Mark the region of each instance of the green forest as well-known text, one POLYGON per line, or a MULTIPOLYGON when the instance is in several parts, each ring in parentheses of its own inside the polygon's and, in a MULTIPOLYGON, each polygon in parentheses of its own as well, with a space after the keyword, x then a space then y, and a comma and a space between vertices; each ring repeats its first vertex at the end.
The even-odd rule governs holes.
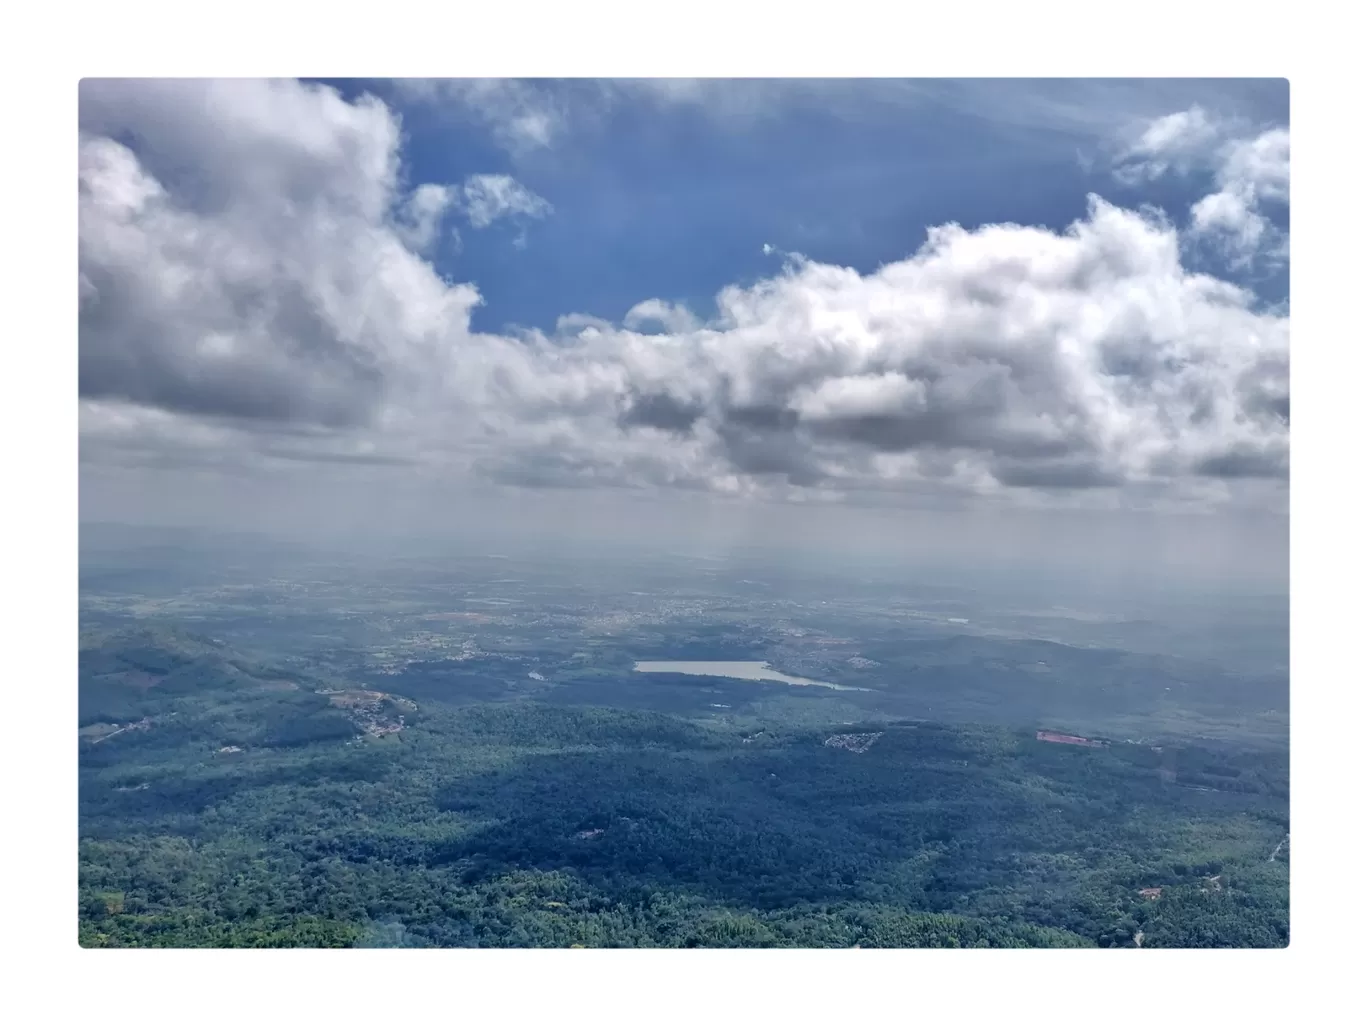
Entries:
POLYGON ((1110 739, 1096 747, 1041 742, 1033 730, 906 720, 813 724, 810 718, 741 728, 660 711, 543 702, 528 698, 460 704, 375 690, 255 662, 212 640, 147 628, 82 638, 80 693, 80 943, 84 946, 549 947, 1278 947, 1289 943, 1287 749, 1216 741, 1164 746, 1110 739))

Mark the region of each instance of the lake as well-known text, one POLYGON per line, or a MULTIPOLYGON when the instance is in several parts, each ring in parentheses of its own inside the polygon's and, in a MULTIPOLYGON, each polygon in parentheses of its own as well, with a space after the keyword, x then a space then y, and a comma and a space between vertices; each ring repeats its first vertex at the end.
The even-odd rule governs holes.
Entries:
POLYGON ((771 668, 767 662, 759 661, 637 661, 634 666, 635 672, 652 673, 670 673, 722 677, 745 680, 774 682, 797 686, 812 686, 838 690, 866 691, 870 689, 848 686, 786 675, 771 668))

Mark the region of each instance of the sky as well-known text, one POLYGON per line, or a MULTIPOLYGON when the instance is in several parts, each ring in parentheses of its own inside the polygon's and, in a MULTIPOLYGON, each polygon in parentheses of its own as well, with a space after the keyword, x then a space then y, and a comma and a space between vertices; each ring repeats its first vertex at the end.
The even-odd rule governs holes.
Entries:
POLYGON ((242 527, 296 535, 451 537, 494 533, 723 546, 757 543, 979 561, 1040 560, 1227 580, 1286 579, 1289 452, 1288 91, 1286 80, 642 80, 85 80, 80 89, 79 228, 81 519, 242 527))

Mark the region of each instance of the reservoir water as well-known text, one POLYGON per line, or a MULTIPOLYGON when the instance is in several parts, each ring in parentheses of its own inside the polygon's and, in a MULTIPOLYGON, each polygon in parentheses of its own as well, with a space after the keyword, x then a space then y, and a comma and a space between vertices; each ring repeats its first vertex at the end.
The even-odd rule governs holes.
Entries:
POLYGON ((670 673, 722 677, 745 680, 782 683, 794 686, 812 686, 840 690, 862 691, 867 689, 854 687, 787 675, 772 669, 766 661, 707 661, 685 660, 681 661, 637 661, 634 666, 635 672, 652 673, 670 673))

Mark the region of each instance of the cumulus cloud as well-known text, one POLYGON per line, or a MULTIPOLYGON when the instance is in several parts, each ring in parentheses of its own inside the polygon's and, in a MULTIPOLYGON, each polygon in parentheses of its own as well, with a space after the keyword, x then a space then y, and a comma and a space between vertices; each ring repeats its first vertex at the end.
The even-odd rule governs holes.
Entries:
POLYGON ((82 83, 79 222, 81 395, 194 414, 343 428, 369 423, 379 412, 387 384, 423 373, 448 338, 464 331, 479 294, 470 286, 449 287, 409 245, 413 224, 396 224, 399 131, 394 117, 376 100, 346 103, 332 90, 289 82, 86 81, 82 83), (116 139, 137 139, 139 154, 116 139))
POLYGON ((1192 206, 1192 231, 1198 236, 1214 239, 1236 265, 1246 265, 1262 252, 1275 262, 1286 258, 1287 236, 1277 230, 1261 208, 1268 202, 1287 204, 1289 197, 1290 169, 1290 135, 1286 129, 1271 129, 1251 138, 1236 139, 1223 149, 1222 160, 1216 179, 1219 189, 1192 206))
POLYGON ((634 305, 624 317, 624 324, 628 329, 636 330, 654 324, 670 332, 687 332, 698 326, 697 319, 685 306, 666 302, 659 299, 649 299, 634 305))
MULTIPOLYGON (((1155 216, 1091 199, 1087 215, 1064 232, 1009 224, 935 227, 917 252, 868 274, 793 256, 774 277, 722 290, 705 320, 670 302, 647 297, 618 322, 567 314, 554 333, 480 334, 469 326, 477 288, 442 280, 417 245, 456 201, 475 225, 541 208, 510 179, 484 175, 474 192, 402 191, 398 122, 378 100, 345 101, 329 89, 292 83, 88 83, 83 84, 80 239, 82 447, 86 460, 236 467, 322 462, 446 477, 478 475, 526 486, 617 486, 824 498, 862 494, 940 500, 1089 501, 1088 496, 1217 499, 1253 482, 1286 479, 1289 435, 1288 319, 1236 285, 1185 268, 1179 229, 1155 216)), ((1278 151, 1263 144, 1224 157, 1259 194, 1280 187, 1278 151)))
POLYGON ((1191 231, 1195 235, 1214 239, 1237 264, 1246 263, 1259 249, 1262 241, 1270 229, 1268 220, 1257 212, 1242 190, 1224 190, 1209 194, 1198 201, 1191 207, 1191 231))
POLYGON ((1269 203, 1288 203, 1290 175, 1290 133, 1283 127, 1254 132, 1240 120, 1215 118, 1199 106, 1150 121, 1116 159, 1114 173, 1119 180, 1132 185, 1173 173, 1201 172, 1211 175, 1215 189, 1191 205, 1188 230, 1191 240, 1211 244, 1235 267, 1248 267, 1258 257, 1270 263, 1283 262, 1287 254, 1287 235, 1277 229, 1263 208, 1269 203))
POLYGON ((524 217, 538 219, 547 216, 553 209, 549 202, 529 190, 507 174, 476 174, 467 178, 462 188, 463 208, 473 227, 485 228, 502 218, 524 217))
POLYGON ((455 201, 455 190, 448 186, 428 183, 420 186, 414 190, 402 207, 396 220, 396 228, 402 239, 413 248, 421 252, 429 250, 433 244, 440 228, 442 219, 455 201))
POLYGON ((1186 110, 1159 117, 1144 125, 1138 135, 1122 152, 1117 160, 1115 170, 1117 177, 1130 184, 1157 179, 1171 172, 1186 173, 1196 168, 1206 168, 1212 152, 1230 131, 1230 127, 1201 108, 1195 106, 1186 110))
POLYGON ((935 229, 919 254, 869 275, 809 262, 749 289, 727 289, 719 298, 720 319, 706 332, 677 337, 669 371, 658 370, 662 350, 622 345, 629 369, 643 355, 632 387, 644 398, 628 398, 628 421, 708 440, 729 468, 753 475, 780 475, 792 483, 857 484, 890 479, 991 490, 1001 486, 1081 488, 1231 473, 1277 477, 1286 470, 1286 320, 1254 312, 1252 297, 1225 283, 1183 271, 1176 233, 1168 226, 1093 199, 1089 216, 1062 235, 1007 224, 969 231, 953 226, 935 229))
POLYGON ((1225 151, 1220 176, 1223 185, 1235 184, 1248 189, 1255 199, 1287 202, 1289 198, 1290 172, 1290 133, 1285 129, 1271 129, 1251 138, 1237 140, 1225 151))

